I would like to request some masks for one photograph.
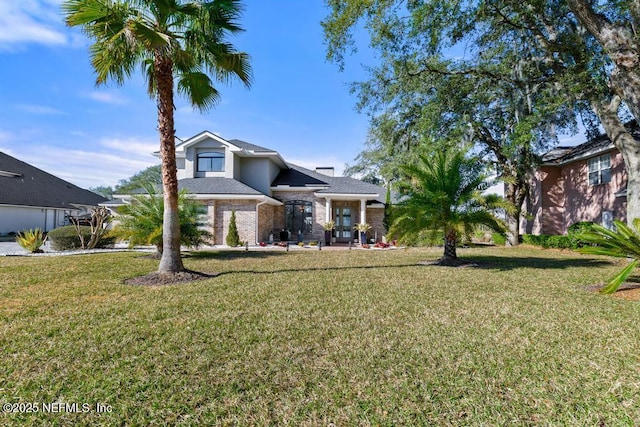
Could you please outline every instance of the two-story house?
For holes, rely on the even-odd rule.
[[[319,168],[313,171],[288,163],[276,151],[235,139],[227,140],[207,131],[176,144],[176,156],[179,188],[187,190],[192,198],[201,203],[216,244],[224,244],[232,212],[235,211],[240,239],[253,244],[286,237],[290,240],[322,240],[324,236],[323,225],[332,220],[336,222],[335,235],[336,242],[348,242],[358,238],[353,229],[356,223],[368,222],[372,227],[367,238],[380,240],[385,232],[383,223],[384,213],[385,189],[353,178],[333,176],[333,167]]]
[[[521,230],[528,234],[566,234],[572,224],[583,221],[598,223],[606,227],[611,227],[614,219],[626,221],[626,212],[627,178],[623,156],[606,135],[601,135],[582,144],[572,147],[558,147],[543,155],[540,167],[534,174],[531,191],[531,196],[524,210],[528,214],[521,220]],[[635,138],[640,140],[640,129],[636,125],[627,125]]]

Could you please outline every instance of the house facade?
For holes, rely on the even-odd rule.
[[[521,232],[528,234],[544,234],[551,235],[566,234],[572,224],[583,221],[594,222],[610,228],[614,219],[626,221],[626,195],[627,177],[623,157],[606,135],[602,135],[575,147],[558,147],[543,155],[541,166],[536,170],[532,181],[531,196],[527,202],[524,211],[527,215],[521,219]],[[637,127],[631,129],[636,139],[640,138],[640,134]]]
[[[276,151],[235,139],[227,140],[210,132],[205,131],[176,145],[176,157],[179,188],[187,190],[191,197],[202,204],[202,215],[206,215],[206,223],[214,237],[214,244],[225,244],[232,212],[235,211],[237,227],[241,240],[254,244],[280,240],[295,241],[324,240],[323,224],[334,220],[336,224],[334,235],[336,243],[346,243],[358,238],[354,230],[355,223],[367,222],[372,226],[367,238],[381,240],[386,231],[383,225],[385,189],[353,178],[333,176],[333,168],[328,167],[311,170],[286,162]],[[132,195],[117,195],[126,201]]]
[[[25,230],[39,228],[46,232],[58,227],[69,224],[68,218],[86,213],[106,199],[88,190],[83,189],[4,153],[0,152],[0,234],[16,233]]]

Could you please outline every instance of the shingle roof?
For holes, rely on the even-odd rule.
[[[544,163],[557,161],[565,156],[572,151],[574,147],[559,146],[554,148],[548,152],[542,155],[542,160]]]
[[[340,194],[377,195],[371,198],[381,203],[385,202],[386,189],[351,177],[332,177],[318,173],[291,163],[287,163],[290,169],[282,171],[276,178],[271,186],[278,186],[287,185],[291,187],[313,187],[324,186],[324,188],[318,189],[316,193],[335,194]]]
[[[178,180],[178,186],[180,190],[185,189],[190,193],[195,194],[223,194],[246,195],[262,195],[263,193],[241,182],[231,178],[213,177],[206,178],[189,178]]]
[[[96,206],[107,199],[88,190],[83,189],[4,153],[0,152],[0,172],[8,172],[0,174],[0,204],[68,209],[74,209],[74,205]]]
[[[230,139],[232,140],[228,140],[228,142],[238,147],[248,151],[261,152],[274,152],[274,150],[253,144],[237,139]]]
[[[602,134],[586,142],[573,147],[558,147],[546,153],[542,157],[542,161],[547,164],[554,164],[552,163],[562,164],[570,162],[601,153],[602,153],[615,147],[606,134]],[[640,140],[640,127],[633,121],[624,125],[636,140]]]
[[[241,182],[231,178],[217,177],[204,177],[200,178],[186,178],[178,181],[178,186],[179,190],[185,189],[192,194],[208,194],[231,195],[262,195],[264,194]],[[145,194],[148,192],[143,188],[139,188],[130,192],[130,194]],[[157,191],[162,192],[162,185],[156,185]]]
[[[320,178],[314,177],[309,174],[296,169],[291,164],[287,164],[290,168],[281,171],[271,185],[274,186],[308,187],[329,186],[327,176],[322,175]],[[311,172],[310,170],[305,172]]]

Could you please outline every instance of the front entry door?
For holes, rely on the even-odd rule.
[[[336,206],[334,214],[336,238],[336,242],[349,242],[353,238],[353,234],[352,209],[349,207]]]

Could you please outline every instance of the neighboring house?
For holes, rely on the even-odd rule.
[[[626,191],[627,179],[623,157],[606,135],[602,135],[575,147],[558,147],[543,155],[541,167],[535,172],[530,199],[523,212],[528,212],[527,217],[521,220],[521,232],[529,234],[566,234],[572,224],[583,221],[591,221],[611,228],[614,218],[626,222]],[[640,139],[640,129],[636,126],[628,126],[636,139]]]
[[[0,152],[0,234],[6,234],[36,228],[48,231],[57,227],[68,224],[68,216],[77,216],[88,212],[100,203],[107,200],[103,197],[54,176],[4,153]]]
[[[275,151],[238,140],[226,140],[212,133],[205,131],[176,145],[176,157],[180,189],[186,189],[191,197],[203,203],[203,213],[214,237],[214,244],[224,244],[232,211],[236,212],[236,222],[241,240],[254,244],[261,242],[284,240],[320,240],[324,238],[323,224],[331,220],[336,221],[335,240],[344,243],[354,240],[357,236],[353,230],[355,223],[368,222],[372,227],[367,238],[380,240],[386,231],[383,226],[385,189],[353,178],[333,176],[333,168],[318,168],[313,171],[288,163]],[[126,201],[131,200],[131,195],[116,195]]]

